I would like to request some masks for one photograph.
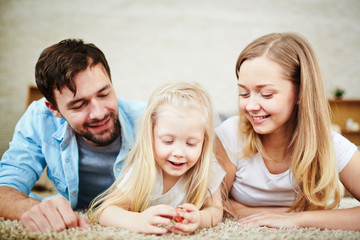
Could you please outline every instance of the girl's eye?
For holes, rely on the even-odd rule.
[[[162,143],[169,144],[173,143],[173,140],[169,139],[163,139],[162,141],[164,142]]]
[[[198,141],[194,140],[196,141],[192,141],[185,143],[189,146],[192,147],[196,146],[199,141]]]

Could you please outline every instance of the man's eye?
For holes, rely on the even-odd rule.
[[[98,96],[101,98],[103,98],[108,96],[110,94],[106,93],[108,94],[102,94]]]
[[[81,109],[84,105],[85,104],[80,104],[82,105],[72,107],[73,110],[77,110]]]

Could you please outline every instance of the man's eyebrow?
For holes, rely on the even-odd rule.
[[[71,102],[67,103],[67,107],[71,107],[71,106],[76,104],[77,103],[81,101],[83,101],[86,99],[84,98],[79,98],[81,99],[77,99],[70,101]],[[105,86],[98,91],[97,94],[102,92],[102,91],[106,90],[110,88],[110,84],[109,84]]]

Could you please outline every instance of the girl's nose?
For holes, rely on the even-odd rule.
[[[176,150],[175,148],[172,154],[173,156],[179,158],[183,158],[184,156],[184,152],[181,148],[177,147]]]

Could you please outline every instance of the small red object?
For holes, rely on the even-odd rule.
[[[177,222],[182,223],[184,219],[184,218],[180,216],[176,216],[173,218],[175,222]]]
[[[176,216],[172,219],[176,222],[182,223],[184,219],[185,218],[180,216],[180,212],[183,212],[184,211],[183,208],[179,207],[177,208],[176,209],[177,216]]]

